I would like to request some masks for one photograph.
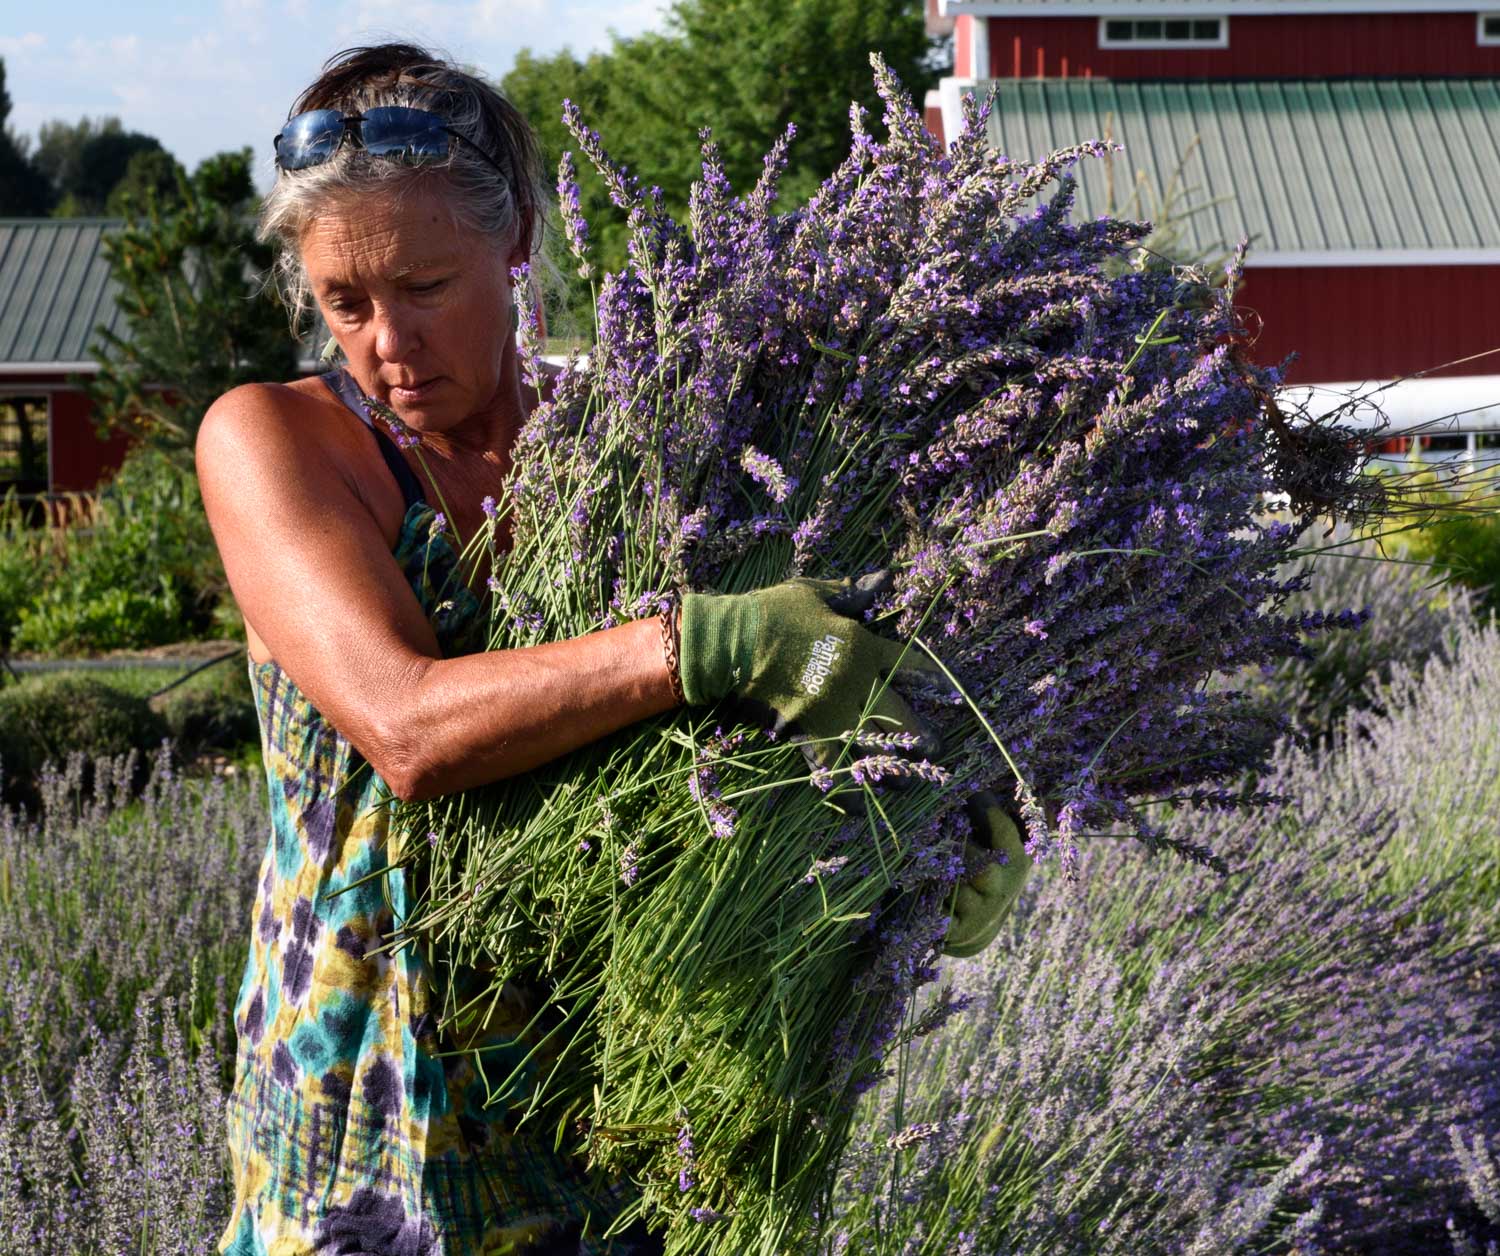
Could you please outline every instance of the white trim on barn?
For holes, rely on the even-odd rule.
[[[1379,438],[1413,437],[1408,454],[1381,454],[1380,462],[1403,463],[1415,453],[1430,463],[1493,463],[1500,459],[1500,374],[1414,378],[1391,381],[1344,382],[1282,387],[1277,397],[1289,411],[1315,417],[1336,414],[1340,423],[1356,430],[1376,432]]]
[[[99,363],[95,361],[16,361],[12,362],[0,362],[0,378],[34,375],[95,374],[100,370]],[[45,387],[66,387],[66,385],[58,384]]]
[[[1500,431],[1500,374],[1480,374],[1383,380],[1334,382],[1283,387],[1278,393],[1296,408],[1306,407],[1312,415],[1328,413],[1350,398],[1368,399],[1339,421],[1360,430],[1382,427],[1390,435],[1400,435],[1419,429],[1423,431]]]
[[[976,79],[990,77],[989,22],[975,17],[970,23],[970,74]]]
[[[1268,251],[1257,253],[1252,245],[1246,260],[1246,268],[1303,268],[1435,266],[1477,266],[1500,265],[1500,248],[1472,249],[1368,249],[1309,251]]]
[[[1452,12],[1494,12],[1496,0],[1443,0],[1438,6],[1406,0],[1269,0],[937,0],[940,16],[965,15],[1014,18],[1071,17],[1096,17],[1103,11],[1119,16],[1206,15],[1247,16],[1317,16],[1328,14],[1430,13],[1435,8]]]

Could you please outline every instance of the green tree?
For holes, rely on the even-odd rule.
[[[122,131],[96,135],[82,147],[80,169],[72,185],[64,190],[64,199],[71,202],[73,215],[98,215],[104,213],[112,191],[125,179],[132,162],[139,155],[153,153],[165,154],[159,141],[142,133]]]
[[[12,105],[5,83],[5,62],[0,58],[0,215],[39,216],[46,214],[52,205],[53,195],[48,180],[31,159],[24,141],[13,133],[6,124]]]
[[[137,132],[127,132],[116,116],[93,120],[85,116],[76,123],[57,120],[41,125],[33,162],[52,183],[55,203],[52,213],[60,217],[88,216],[119,212],[109,204],[116,187],[124,183],[138,195],[143,182],[153,182],[159,189],[170,188],[174,180],[160,176],[173,162],[156,138]],[[129,174],[134,163],[138,174]]]
[[[105,201],[105,210],[111,217],[128,217],[143,211],[153,196],[161,209],[179,205],[179,181],[183,171],[181,165],[161,147],[138,150],[130,159],[123,175],[110,191]]]
[[[109,116],[95,120],[84,116],[76,124],[59,119],[44,123],[39,127],[34,158],[35,164],[50,181],[59,197],[75,189],[81,175],[84,146],[100,135],[123,132],[120,118]]]
[[[723,152],[727,173],[736,186],[747,187],[759,176],[764,152],[791,122],[798,127],[782,189],[788,199],[805,199],[849,151],[848,117],[851,100],[878,109],[869,56],[878,50],[918,102],[936,79],[928,60],[934,42],[926,35],[922,3],[894,0],[677,0],[668,13],[665,37],[646,37],[629,50],[612,84],[611,111],[642,110],[640,130],[631,137],[645,170],[659,171],[672,181],[661,186],[682,203],[696,168],[687,128],[711,126]],[[632,52],[641,59],[638,67],[631,66]]]
[[[804,200],[848,152],[850,101],[878,108],[868,54],[878,50],[918,101],[936,80],[938,43],[926,35],[922,3],[910,0],[674,0],[663,31],[626,39],[615,37],[611,48],[581,61],[568,50],[543,59],[523,50],[501,86],[536,128],[549,162],[576,146],[561,123],[562,99],[573,99],[614,156],[649,184],[660,184],[670,207],[685,213],[690,184],[698,169],[698,129],[711,126],[732,182],[747,191],[759,174],[765,152],[791,122],[798,128],[782,185],[782,201],[790,206]],[[600,262],[610,269],[624,260],[625,232],[598,179],[580,161],[583,208],[592,225]],[[586,311],[587,294],[575,279],[570,294],[574,311]]]
[[[254,239],[251,157],[249,148],[205,159],[190,178],[178,171],[176,201],[166,205],[151,186],[144,187],[141,213],[105,242],[127,326],[122,336],[101,329],[96,347],[101,371],[87,383],[100,431],[123,430],[162,450],[183,466],[190,466],[198,426],[208,406],[224,391],[246,381],[286,381],[297,372],[297,345],[289,332],[285,309],[263,288],[261,277],[271,265],[270,251]]]

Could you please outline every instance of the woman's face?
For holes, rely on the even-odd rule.
[[[421,183],[394,194],[337,202],[310,223],[300,241],[301,257],[319,306],[357,381],[367,394],[389,405],[413,430],[447,432],[468,418],[498,407],[504,351],[511,334],[509,266],[524,259],[504,257],[492,239],[458,224],[439,190]]]

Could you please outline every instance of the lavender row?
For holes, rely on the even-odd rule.
[[[149,1252],[163,1256],[208,1252],[227,1220],[231,1192],[223,1106],[234,1063],[234,1032],[230,1009],[244,966],[256,869],[265,851],[268,828],[263,783],[183,777],[164,747],[141,794],[132,793],[135,754],[95,762],[90,791],[81,757],[43,772],[38,813],[0,808],[0,1254]]]
[[[1312,753],[1284,748],[1263,787],[1292,801],[1253,812],[1181,812],[1166,824],[1225,853],[1235,871],[1222,885],[1180,862],[1141,861],[1108,846],[1090,848],[1078,887],[1051,880],[1030,893],[1005,940],[985,959],[950,966],[943,1000],[966,1009],[916,1041],[867,1111],[835,1205],[827,1248],[914,1252],[1439,1252],[1481,1250],[1500,1237],[1488,1152],[1500,1139],[1500,960],[1493,914],[1500,729],[1500,632],[1462,625],[1452,658],[1399,674],[1383,694],[1387,713],[1353,716],[1334,745]]]

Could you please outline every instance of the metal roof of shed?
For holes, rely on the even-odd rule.
[[[0,364],[78,364],[92,361],[96,326],[100,324],[118,332],[123,322],[101,242],[106,232],[122,225],[118,219],[0,219]]]
[[[992,144],[1011,157],[1031,159],[1084,140],[1112,137],[1126,148],[1114,158],[1115,199],[1128,195],[1138,169],[1158,191],[1166,188],[1180,164],[1185,206],[1225,197],[1180,223],[1188,247],[1207,251],[1251,236],[1251,262],[1290,264],[1367,253],[1372,263],[1455,260],[1482,250],[1500,261],[1500,80],[1134,81],[1076,79],[996,80],[997,98],[987,126]],[[1078,214],[1097,215],[1109,210],[1105,161],[1081,161]]]
[[[123,220],[104,218],[0,218],[0,377],[47,370],[88,372],[97,369],[97,328],[101,325],[126,339],[130,330],[115,298],[118,286],[112,278],[103,246],[104,235],[125,225]],[[320,314],[315,313],[311,328],[299,347],[301,364],[310,370],[329,334]]]

